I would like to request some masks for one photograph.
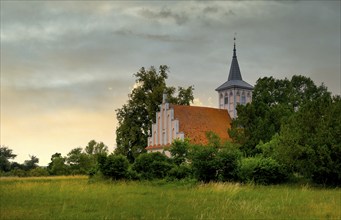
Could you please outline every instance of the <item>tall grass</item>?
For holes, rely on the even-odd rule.
[[[279,185],[271,186],[243,185],[235,183],[215,183],[205,184],[183,183],[131,182],[91,182],[85,177],[76,177],[18,178],[0,178],[0,219],[340,219],[341,195],[341,190],[337,188],[331,189],[310,187],[306,185],[300,186]]]

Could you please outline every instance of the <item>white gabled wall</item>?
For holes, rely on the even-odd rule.
[[[155,146],[160,145],[162,146],[167,145],[172,143],[174,139],[184,139],[184,134],[183,132],[179,132],[179,121],[176,119],[174,119],[174,109],[170,108],[169,103],[168,103],[163,102],[159,107],[160,107],[160,111],[156,113],[156,121],[157,122],[152,125],[152,130],[151,135],[148,139],[148,146]],[[151,150],[152,152],[156,150]]]

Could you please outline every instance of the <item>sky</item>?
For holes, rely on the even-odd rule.
[[[317,85],[323,83],[335,95],[340,94],[341,81],[340,70],[340,1],[1,1],[1,60],[1,145],[9,147],[17,156],[14,161],[20,162],[29,159],[29,155],[36,155],[40,160],[39,165],[47,165],[50,161],[51,155],[58,152],[65,156],[75,147],[85,147],[90,140],[103,141],[112,152],[115,147],[115,130],[117,126],[115,111],[128,101],[128,96],[135,84],[134,74],[142,67],[168,65],[170,69],[167,82],[169,86],[194,86],[195,105],[218,107],[218,97],[215,89],[227,80],[230,64],[232,59],[233,39],[236,35],[237,55],[243,80],[254,85],[259,77],[272,76],[279,79],[289,78],[298,74],[312,78]]]

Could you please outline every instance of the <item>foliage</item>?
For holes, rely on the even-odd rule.
[[[294,172],[298,172],[318,183],[337,185],[341,185],[341,101],[340,97],[331,98],[330,95],[323,96],[310,101],[305,104],[294,114],[290,118],[287,123],[282,126],[278,146],[275,150],[277,160],[285,164]]]
[[[195,146],[191,149],[190,156],[190,160],[194,175],[199,181],[208,182],[216,180],[218,175],[217,171],[219,168],[219,163],[216,158],[217,152],[218,154],[218,149],[214,147],[204,146]]]
[[[177,139],[173,141],[173,142],[169,149],[168,149],[171,155],[171,158],[177,166],[185,162],[188,156],[188,153],[190,144],[188,139],[183,140]]]
[[[206,137],[208,141],[208,146],[214,147],[218,148],[222,146],[222,142],[219,136],[215,133],[211,131],[207,131],[206,133]]]
[[[17,156],[16,155],[12,153],[12,150],[5,146],[0,146],[0,171],[4,171],[5,172],[10,171],[11,167],[11,162],[10,164],[9,159],[13,159]]]
[[[100,164],[99,168],[101,172],[105,177],[109,177],[116,180],[123,179],[127,177],[129,163],[126,157],[121,155],[116,155],[112,154],[108,156],[107,157],[103,155],[102,154],[99,165]]]
[[[169,171],[172,169],[173,165],[168,157],[163,154],[159,152],[155,152],[153,153],[147,153],[139,155],[135,161],[132,168],[138,173],[140,174],[142,179],[159,179],[163,178],[167,176]]]
[[[70,166],[70,170],[73,175],[76,174],[87,174],[92,171],[97,169],[97,164],[98,158],[101,154],[102,155],[106,156],[108,152],[108,148],[103,142],[99,142],[99,143],[94,140],[91,140],[87,145],[84,150],[81,147],[73,149],[67,154],[66,163]]]
[[[31,177],[49,176],[49,173],[47,169],[42,167],[36,167],[36,168],[29,170],[27,175]]]
[[[261,140],[265,143],[271,140],[272,136],[280,132],[281,126],[285,124],[293,113],[301,108],[307,102],[330,94],[324,85],[317,87],[311,79],[303,76],[293,76],[290,80],[286,79],[282,80],[276,79],[269,77],[260,78],[256,84],[253,92],[252,103],[245,105],[240,105],[237,107],[238,117],[232,122],[232,126],[229,132],[234,141],[242,145],[241,150],[243,150],[246,155],[254,155],[260,152],[255,147]]]
[[[129,155],[129,159],[132,163],[136,157],[141,153],[145,152],[145,148],[147,145],[147,140],[153,122],[155,122],[155,115],[158,110],[159,112],[159,105],[162,103],[163,93],[167,93],[167,99],[169,103],[188,105],[193,101],[193,85],[187,88],[179,87],[177,97],[173,96],[176,90],[174,87],[166,87],[167,72],[170,70],[166,65],[160,65],[158,72],[153,66],[146,70],[143,66],[134,76],[136,77],[136,86],[129,95],[129,99],[127,103],[122,106],[122,108],[116,110],[116,113],[118,122],[118,126],[116,130],[116,139],[117,147],[115,151],[116,154]]]
[[[181,164],[177,166],[175,166],[169,171],[168,176],[170,179],[174,179],[178,180],[187,178],[191,177],[192,173],[192,170],[190,166],[186,164]]]
[[[238,149],[233,146],[218,148],[214,146],[195,146],[191,148],[190,155],[190,160],[193,171],[194,176],[200,181],[206,182],[215,181],[229,181],[237,179],[237,174],[239,161],[241,157],[241,153]]]
[[[238,170],[239,162],[241,158],[241,152],[237,149],[234,147],[230,147],[228,148],[224,148],[218,151],[217,155],[218,167],[218,180],[223,181],[230,181],[237,180],[238,178]]]
[[[66,160],[66,158],[62,157],[60,153],[56,153],[51,156],[51,161],[48,165],[48,172],[52,175],[68,175],[70,171],[69,166],[68,166],[65,164]]]
[[[26,171],[34,169],[38,167],[38,165],[37,165],[39,162],[39,158],[35,157],[37,156],[30,155],[30,159],[29,160],[25,160],[24,162],[24,166],[23,166]]]
[[[262,157],[249,157],[247,158],[243,158],[240,163],[238,174],[241,181],[246,182],[253,182],[261,184],[272,184],[281,183],[286,181],[288,177],[288,173],[284,166],[279,163],[275,160],[269,157],[268,158]]]
[[[83,153],[83,149],[79,147],[80,148],[75,148],[70,151],[67,155],[66,161],[67,163],[70,167],[70,171],[72,175],[83,174],[88,174],[88,173],[94,165],[94,162],[90,156],[84,152]]]
[[[99,142],[99,143],[94,140],[91,140],[87,145],[84,150],[86,154],[93,156],[93,160],[96,161],[96,157],[101,154],[105,154],[105,156],[108,152],[108,148],[103,142]]]

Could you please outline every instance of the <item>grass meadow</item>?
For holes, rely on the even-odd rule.
[[[243,185],[236,183],[218,183],[202,184],[190,182],[176,182],[170,183],[162,182],[129,182],[89,181],[88,177],[82,176],[72,177],[50,177],[28,178],[16,178],[12,177],[0,178],[0,219],[68,219],[156,219],[341,219],[341,190],[337,188],[318,188],[307,185],[275,185],[271,186]]]

